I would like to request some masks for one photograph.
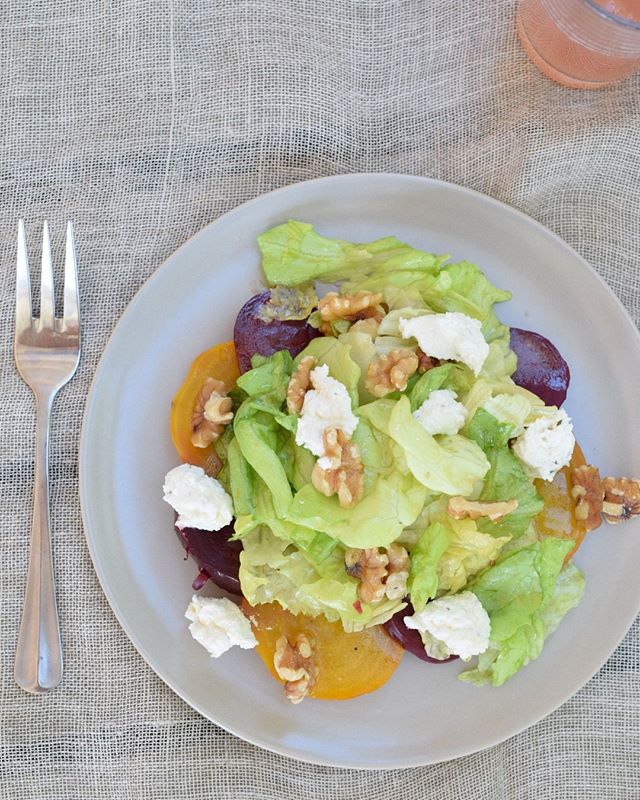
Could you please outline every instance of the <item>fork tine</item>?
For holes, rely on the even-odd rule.
[[[31,292],[28,259],[24,221],[20,219],[18,225],[17,261],[16,280],[16,308],[15,325],[16,335],[20,332],[30,328],[32,321]]]
[[[54,323],[55,308],[51,246],[48,223],[45,219],[43,226],[42,256],[41,269],[41,288],[40,311],[40,328],[52,328]]]
[[[64,299],[63,326],[65,330],[79,329],[79,298],[77,282],[77,264],[73,226],[72,222],[68,221],[67,226],[66,241],[65,264]]]

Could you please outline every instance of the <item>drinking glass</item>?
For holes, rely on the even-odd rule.
[[[518,34],[527,53],[534,64],[547,76],[568,87],[585,89],[606,87],[617,82],[640,68],[640,0],[519,0],[516,21]]]

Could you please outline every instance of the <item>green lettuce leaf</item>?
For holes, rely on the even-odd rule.
[[[286,351],[280,351],[267,359],[259,366],[243,374],[238,380],[238,385],[248,396],[242,403],[234,415],[233,429],[238,447],[244,460],[264,482],[272,494],[277,516],[283,517],[293,497],[287,472],[291,470],[291,452],[287,445],[295,427],[295,419],[281,411],[293,365],[290,354]],[[240,473],[247,470],[236,457],[235,472],[235,484],[232,477],[232,491],[237,487],[240,492],[240,508],[244,511],[248,506],[248,494],[250,490]]]
[[[511,426],[511,436],[515,437],[523,433],[525,422],[531,412],[532,405],[526,394],[516,393],[498,393],[489,399],[484,403],[483,408],[495,418],[499,423]]]
[[[493,383],[509,377],[515,372],[517,365],[517,358],[514,352],[510,348],[509,343],[508,328],[505,329],[506,334],[489,342],[489,353],[483,365],[479,376]]]
[[[423,296],[429,306],[439,312],[454,311],[463,313],[482,321],[490,314],[494,303],[508,301],[511,297],[511,293],[494,287],[480,269],[476,265],[466,261],[445,265],[430,289],[424,291]]]
[[[408,474],[408,469],[402,460],[397,458],[401,454],[396,452],[393,441],[375,428],[366,417],[361,417],[357,411],[359,418],[358,425],[352,437],[359,450],[364,469],[365,478],[364,495],[368,494],[371,490],[379,477],[388,477],[397,471],[403,474]]]
[[[454,593],[465,587],[471,578],[497,560],[503,546],[510,540],[508,536],[493,536],[478,530],[477,523],[470,519],[457,520],[447,517],[443,523],[447,531],[448,545],[437,565],[438,594],[447,593]]]
[[[415,545],[411,550],[410,571],[407,587],[412,604],[416,612],[423,611],[429,599],[435,597],[438,589],[438,565],[449,544],[449,537],[447,528],[443,523],[435,522],[428,527]]]
[[[372,625],[384,622],[406,605],[401,601],[386,599],[373,605],[358,602],[358,581],[347,574],[344,567],[344,550],[338,548],[318,563],[314,563],[306,554],[277,537],[265,527],[259,527],[243,539],[243,550],[240,555],[240,568],[239,575],[243,595],[251,605],[275,602],[295,614],[301,613],[311,616],[323,615],[330,621],[341,621],[346,631],[356,631]]]
[[[229,490],[232,496],[234,511],[236,516],[252,514],[255,510],[255,497],[257,489],[257,476],[255,471],[244,457],[236,438],[230,442],[227,452],[227,465],[229,473]]]
[[[423,508],[427,494],[425,489],[411,476],[396,471],[388,477],[377,477],[371,490],[356,504],[349,508],[341,508],[337,496],[326,497],[309,484],[297,491],[284,517],[293,523],[325,533],[348,547],[367,548],[387,546],[399,536],[403,529],[414,521]]]
[[[445,363],[427,371],[421,375],[409,393],[412,412],[417,410],[435,389],[449,389],[455,392],[461,402],[463,397],[468,393],[475,380],[473,374],[469,368],[462,364],[454,363]]]
[[[482,451],[475,442],[462,436],[433,437],[413,418],[409,398],[402,395],[397,401],[386,399],[376,401],[360,408],[360,415],[365,417],[379,430],[391,437],[401,447],[408,466],[417,481],[433,492],[441,492],[451,495],[470,495],[477,481],[483,478],[489,468],[489,462]]]
[[[539,613],[545,629],[545,637],[549,635],[555,631],[568,611],[578,605],[582,598],[585,586],[584,574],[571,561],[563,567],[557,580],[553,595],[549,603]]]
[[[498,687],[541,653],[545,639],[557,626],[564,615],[581,600],[585,581],[579,570],[571,564],[562,569],[564,559],[572,546],[572,542],[548,538],[500,558],[498,562],[473,581],[469,587],[477,596],[490,617],[491,625],[490,644],[488,650],[480,656],[476,667],[461,674],[460,679],[479,685],[489,682]]]
[[[368,368],[372,360],[376,357],[377,353],[376,347],[371,336],[365,332],[354,330],[350,330],[338,336],[339,342],[349,348],[349,354],[350,358],[358,367],[360,371],[360,375],[358,383],[358,404],[361,404],[372,401],[374,398],[365,387],[365,380]]]
[[[319,364],[328,365],[330,376],[344,384],[351,398],[353,406],[357,406],[359,399],[358,387],[361,375],[361,369],[351,356],[351,344],[332,337],[319,337],[312,340],[309,344],[296,358],[293,364],[297,366],[304,357],[311,356],[316,358]],[[287,387],[285,383],[285,396]]]
[[[257,475],[253,483],[254,490],[251,510],[245,513],[241,513],[236,509],[236,520],[234,526],[234,539],[244,539],[259,526],[267,526],[273,535],[283,540],[288,544],[293,544],[301,550],[314,562],[319,562],[332,553],[338,543],[332,538],[325,534],[306,527],[296,525],[278,517],[275,510],[273,497],[268,487]]]
[[[496,536],[517,537],[525,532],[531,521],[543,508],[543,500],[538,494],[532,479],[528,477],[521,463],[508,447],[508,442],[514,430],[512,425],[501,423],[486,410],[480,407],[467,427],[467,435],[482,448],[491,466],[485,477],[479,500],[486,502],[496,502],[514,499],[518,501],[518,509],[496,522],[492,522],[485,518],[478,521],[478,529]]]
[[[381,275],[402,269],[421,274],[435,269],[441,259],[434,255],[417,250],[393,237],[386,237],[367,244],[355,244],[322,236],[316,232],[310,224],[292,220],[269,230],[257,238],[262,257],[262,266],[269,285],[293,286],[315,280],[332,282],[350,277],[356,272],[364,275],[374,272]]]
[[[282,350],[269,357],[260,356],[259,360],[260,365],[242,374],[237,380],[237,386],[245,392],[251,398],[261,396],[268,398],[274,408],[280,408],[286,396],[286,392],[294,361],[288,351]]]

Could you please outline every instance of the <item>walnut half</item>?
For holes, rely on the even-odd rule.
[[[571,469],[570,474],[571,495],[576,502],[575,509],[575,517],[587,533],[599,527],[602,521],[601,514],[603,508],[604,490],[603,484],[597,467],[585,464]]]
[[[345,553],[345,568],[348,574],[359,579],[358,596],[363,602],[370,603],[378,602],[385,597],[385,587],[384,583],[387,573],[388,557],[377,548],[364,549],[348,548]]]
[[[232,400],[227,395],[227,390],[223,381],[211,377],[206,379],[198,396],[193,412],[191,425],[192,429],[191,441],[194,446],[201,448],[206,447],[219,438],[225,427],[233,419]]]
[[[318,671],[312,660],[312,649],[310,639],[303,633],[299,633],[293,646],[284,635],[277,640],[274,656],[274,665],[276,672],[281,679],[285,681],[284,687],[285,695],[292,703],[297,704],[307,695],[317,679]]]
[[[318,307],[322,321],[329,322],[341,319],[363,319],[376,316],[376,308],[382,301],[382,293],[373,293],[369,291],[363,290],[353,295],[347,293],[341,296],[335,291],[328,293],[319,300]]]
[[[640,515],[640,481],[623,477],[619,478],[606,477],[603,482],[604,496],[602,511],[605,520],[610,523],[616,523]]]
[[[314,487],[326,496],[338,495],[338,500],[342,508],[352,507],[361,497],[364,489],[364,468],[357,445],[350,440],[342,430],[328,427],[323,434],[323,443],[325,456],[314,465],[311,476],[311,481]]]
[[[414,351],[409,349],[396,349],[372,361],[369,365],[365,379],[365,387],[374,397],[382,397],[394,391],[402,391],[406,389],[408,380],[418,369],[419,362],[418,357]]]
[[[399,599],[405,596],[410,565],[409,556],[406,549],[396,544],[390,544],[387,548],[385,553],[378,548],[360,549],[350,548],[345,551],[345,568],[348,574],[359,579],[358,596],[361,601],[368,603],[375,603],[381,601],[385,596],[390,600]]]
[[[417,349],[418,363],[418,372],[422,374],[440,365],[440,361],[437,359],[427,355],[419,348]]]
[[[310,374],[318,362],[314,356],[306,356],[300,362],[291,377],[288,385],[286,399],[287,409],[290,414],[301,412],[305,395],[311,383]]]
[[[407,583],[409,575],[410,561],[407,550],[402,546],[392,543],[387,547],[388,567],[388,573],[385,582],[385,593],[388,599],[392,600],[397,599],[401,599],[405,596],[407,589]]]
[[[342,319],[352,322],[368,319],[372,319],[379,323],[385,315],[384,309],[380,304],[383,297],[382,293],[373,293],[366,290],[362,290],[353,295],[347,293],[341,296],[335,291],[329,292],[319,300],[318,307],[321,320],[319,328],[320,332],[327,336],[332,336],[334,332],[331,322]]]
[[[460,519],[469,518],[474,520],[485,517],[494,522],[499,520],[516,510],[519,502],[515,499],[507,501],[497,502],[488,502],[470,501],[460,496],[454,496],[449,499],[447,509],[447,513],[454,519]]]

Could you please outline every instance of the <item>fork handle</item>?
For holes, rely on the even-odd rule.
[[[33,693],[42,693],[57,686],[62,677],[63,667],[62,651],[58,618],[52,557],[49,505],[48,460],[49,424],[54,392],[36,395],[36,447],[32,529],[29,552],[29,562],[23,608],[17,646],[14,672],[16,683],[24,690]]]

